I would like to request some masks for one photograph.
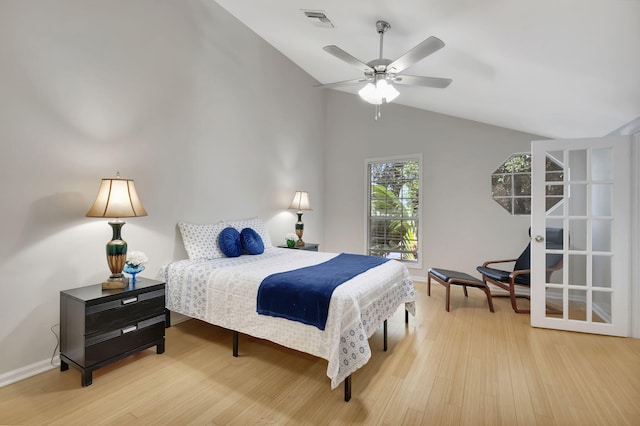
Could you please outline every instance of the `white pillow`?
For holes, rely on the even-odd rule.
[[[224,223],[221,221],[214,224],[192,224],[183,222],[179,222],[178,224],[186,251],[190,260],[215,259],[225,257],[219,248],[218,243],[218,237],[220,233],[225,227]]]
[[[252,217],[252,218],[233,220],[224,220],[224,227],[230,226],[234,228],[240,232],[245,228],[251,228],[255,230],[260,236],[263,242],[264,248],[273,247],[268,231],[266,224],[263,220],[258,217]]]

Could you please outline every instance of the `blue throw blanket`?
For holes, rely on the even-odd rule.
[[[262,282],[258,290],[257,303],[257,312],[261,314],[285,318],[315,326],[321,330],[325,330],[331,296],[336,287],[356,276],[389,260],[387,259],[362,255],[347,254],[343,253],[323,263],[286,272],[269,275]]]

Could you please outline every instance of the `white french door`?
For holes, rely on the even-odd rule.
[[[610,335],[625,336],[629,335],[630,315],[630,257],[630,137],[619,136],[591,139],[532,141],[532,227],[531,326]],[[561,246],[548,246],[545,241],[546,228],[562,228],[563,242]],[[562,269],[549,273],[546,266],[554,256],[562,255]]]

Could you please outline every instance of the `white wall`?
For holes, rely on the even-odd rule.
[[[381,119],[373,121],[373,106],[364,103],[356,96],[331,90],[327,95],[327,137],[325,185],[325,250],[365,253],[365,206],[366,202],[365,159],[389,156],[423,153],[423,195],[422,214],[423,268],[410,271],[414,277],[425,281],[428,267],[456,269],[474,274],[476,267],[486,260],[518,257],[528,242],[529,216],[511,216],[491,198],[491,173],[514,152],[530,152],[530,142],[541,137],[444,115],[419,110],[395,104],[383,105]]]
[[[97,192],[100,179],[120,171],[123,177],[133,178],[149,217],[128,219],[122,233],[131,250],[143,250],[150,259],[145,275],[154,277],[161,266],[173,259],[186,257],[176,229],[177,221],[207,222],[258,215],[267,220],[275,243],[294,228],[295,214],[286,210],[296,188],[309,190],[314,211],[305,214],[306,240],[322,242],[323,190],[324,93],[313,88],[314,80],[210,0],[62,1],[3,0],[0,4],[0,194],[3,201],[0,252],[0,383],[4,372],[47,363],[57,342],[50,328],[59,321],[59,290],[102,282],[108,275],[104,246],[112,234],[106,220],[84,218]]]

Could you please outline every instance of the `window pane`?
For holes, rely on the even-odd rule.
[[[592,180],[597,181],[614,179],[613,178],[612,148],[604,148],[600,149],[596,149],[592,150],[591,162],[592,166]]]
[[[570,172],[569,175],[570,181],[585,181],[587,177],[587,150],[573,150],[569,152],[569,168]]]
[[[409,261],[418,261],[418,254],[419,240],[418,236],[420,165],[418,160],[393,161],[373,162],[369,163],[369,210],[368,255],[385,257]]]
[[[592,275],[593,287],[599,287],[612,288],[612,277],[613,273],[612,268],[612,258],[609,256],[596,256],[594,255],[592,259]]]
[[[573,184],[569,186],[569,216],[586,216],[587,212],[587,192],[586,185],[582,184]]]
[[[529,215],[531,212],[531,197],[518,197],[513,199],[514,204],[514,208],[513,215]]]
[[[512,195],[512,176],[503,174],[497,174],[492,176],[492,196],[495,197],[508,196]]]
[[[562,182],[563,180],[563,172],[559,172],[553,171],[555,172],[546,172],[546,173],[545,177],[547,182]]]
[[[612,220],[601,220],[593,219],[592,222],[592,250],[595,251],[607,252],[612,251],[613,228],[613,224]]]
[[[592,214],[595,216],[612,216],[613,194],[613,184],[592,184]]]
[[[569,283],[575,285],[586,286],[587,280],[587,256],[579,254],[570,254],[569,257]]]
[[[531,174],[518,174],[514,176],[514,196],[526,196],[531,195]]]
[[[512,213],[513,199],[511,198],[494,198],[494,200],[510,213]]]
[[[586,321],[586,317],[587,313],[586,309],[587,305],[587,292],[582,290],[578,290],[570,289],[569,292],[569,319],[582,321]]]

